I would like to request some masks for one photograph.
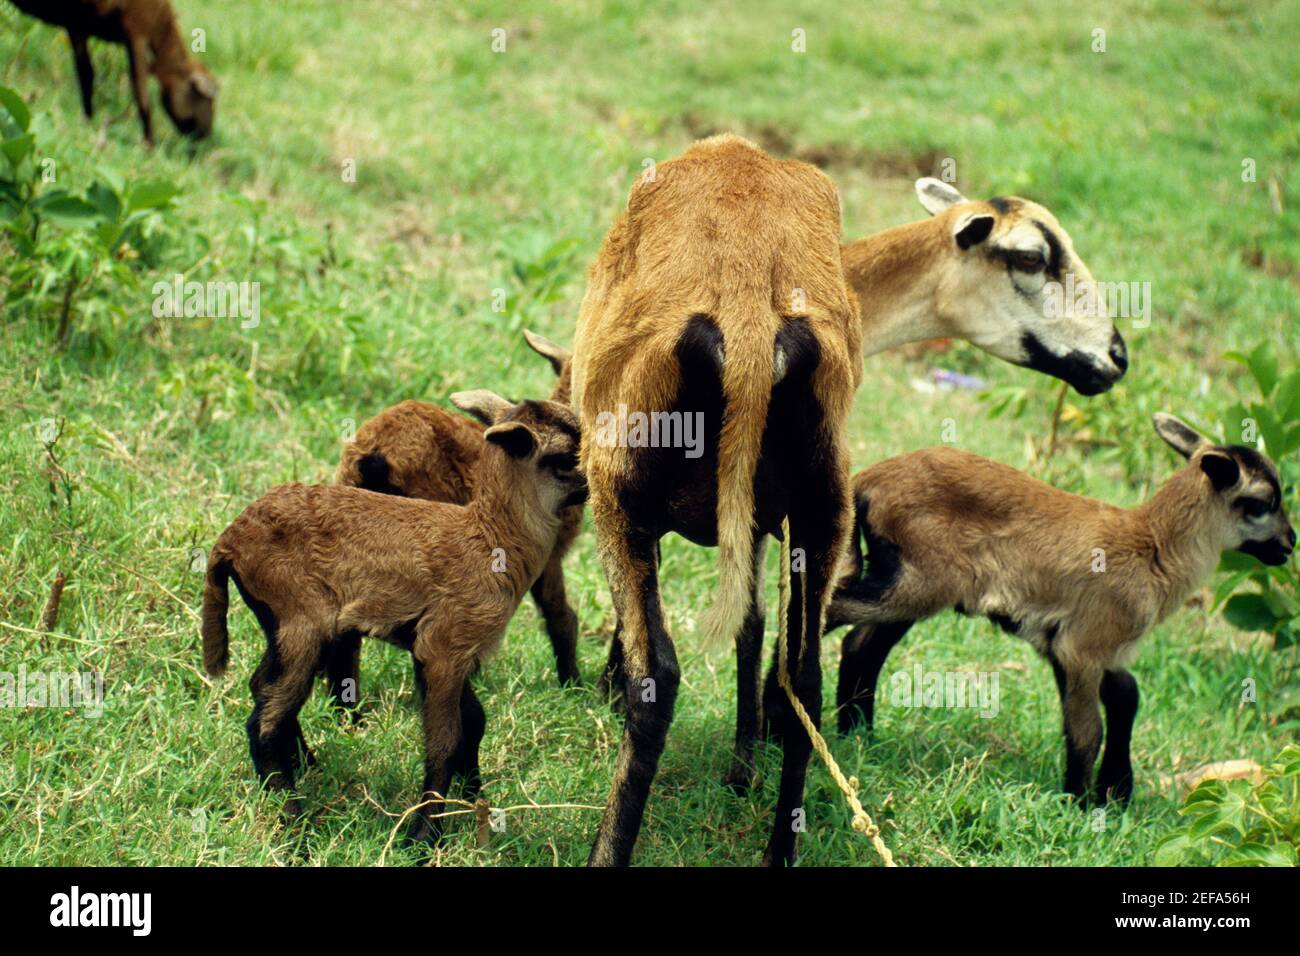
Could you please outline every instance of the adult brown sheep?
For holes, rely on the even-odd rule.
[[[753,586],[766,534],[777,534],[788,517],[797,583],[788,615],[789,659],[795,691],[815,720],[820,714],[821,678],[818,656],[823,617],[851,520],[844,424],[862,371],[860,318],[841,263],[839,201],[833,182],[809,164],[775,160],[747,141],[726,135],[702,141],[638,181],[591,269],[574,341],[573,394],[582,425],[582,465],[588,476],[599,551],[613,595],[623,653],[623,697],[627,718],[613,786],[589,859],[593,865],[628,864],[673,712],[680,674],[659,598],[657,543],[669,531],[720,551],[717,596],[703,627],[711,635],[739,641],[742,630],[762,632],[763,614]],[[782,730],[784,757],[776,818],[764,859],[769,865],[793,862],[810,744],[802,727],[788,718]],[[759,665],[756,652],[739,670],[740,696],[756,697]]]

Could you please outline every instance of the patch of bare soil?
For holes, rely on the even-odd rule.
[[[725,132],[735,132],[750,139],[767,151],[779,157],[796,159],[813,164],[825,170],[852,169],[866,172],[878,178],[893,178],[913,180],[919,177],[940,175],[940,162],[952,152],[937,149],[875,151],[844,143],[800,143],[789,130],[776,124],[768,124],[752,129],[729,129],[695,113],[686,113],[681,118],[682,127],[694,138],[703,138]]]

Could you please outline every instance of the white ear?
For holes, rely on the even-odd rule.
[[[561,373],[564,363],[572,357],[570,351],[542,336],[524,328],[523,333],[528,345],[536,352],[548,360],[557,375]]]
[[[937,179],[928,177],[916,180],[915,187],[918,198],[925,209],[933,215],[939,213],[956,204],[967,202],[966,198],[952,186]]]
[[[487,389],[478,389],[454,393],[450,397],[451,402],[486,425],[493,425],[513,404]]]
[[[1158,435],[1168,444],[1185,458],[1189,458],[1200,446],[1209,444],[1208,440],[1178,418],[1163,412],[1153,413],[1153,424]]]

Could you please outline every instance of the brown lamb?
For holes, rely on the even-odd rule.
[[[1282,504],[1277,468],[1248,446],[1215,446],[1178,419],[1162,413],[1153,417],[1158,435],[1190,462],[1167,481],[1148,502],[1128,510],[1064,492],[1003,464],[951,447],[931,448],[885,460],[854,476],[857,524],[868,550],[864,574],[860,549],[832,602],[826,626],[854,625],[844,642],[838,693],[840,730],[872,723],[877,679],[890,651],[915,623],[950,608],[985,617],[1030,643],[1052,666],[1062,703],[1066,749],[1065,791],[1078,797],[1127,802],[1134,786],[1128,745],[1139,701],[1137,682],[1126,668],[1144,634],[1179,606],[1211,574],[1224,550],[1237,549],[1273,566],[1286,562],[1297,540]],[[1094,787],[1091,773],[1104,736],[1098,702],[1106,711],[1105,749]]]
[[[354,635],[386,640],[411,651],[422,702],[426,762],[420,809],[408,835],[433,843],[440,835],[439,813],[453,772],[465,773],[470,794],[478,787],[478,750],[485,723],[483,711],[467,679],[478,662],[498,646],[521,599],[551,556],[563,525],[563,511],[583,501],[587,484],[577,465],[579,438],[577,418],[565,404],[530,401],[515,406],[485,390],[453,394],[457,406],[490,421],[475,480],[476,496],[465,505],[391,496],[345,486],[281,485],[248,506],[220,536],[209,558],[202,610],[204,666],[213,676],[225,672],[228,656],[228,580],[233,580],[267,635],[267,649],[249,684],[256,703],[246,725],[256,772],[269,789],[292,790],[300,754],[311,763],[297,716],[317,673],[344,674]],[[302,809],[290,798],[285,811],[292,818]]]
[[[476,469],[485,445],[483,425],[424,402],[408,400],[390,407],[361,425],[354,438],[345,444],[336,478],[338,483],[396,495],[465,505],[472,498]],[[581,528],[583,509],[581,505],[566,509],[556,547],[537,581],[531,586],[531,594],[542,616],[554,651],[559,681],[563,685],[581,683],[577,657],[578,617],[567,600],[562,561]],[[523,332],[529,346],[549,360],[559,379],[549,400],[568,404],[570,388],[570,352],[534,332]],[[353,690],[359,677],[360,638],[356,639],[352,673]]]
[[[78,76],[84,114],[92,118],[94,74],[87,43],[90,36],[126,46],[133,91],[146,143],[154,143],[147,77],[150,71],[156,75],[162,89],[164,107],[180,133],[202,139],[212,132],[218,86],[211,73],[188,52],[180,34],[174,10],[168,0],[12,0],[20,10],[67,31]]]

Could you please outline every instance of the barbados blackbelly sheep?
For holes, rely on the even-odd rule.
[[[821,682],[819,648],[823,615],[851,524],[844,422],[862,371],[859,317],[841,267],[838,193],[830,179],[809,164],[773,159],[743,139],[722,135],[700,142],[638,181],[590,270],[574,345],[573,390],[583,429],[582,451],[600,554],[613,597],[622,658],[617,690],[624,699],[626,720],[613,787],[590,856],[591,864],[628,864],[675,705],[681,675],[659,597],[657,542],[668,531],[719,550],[719,582],[703,631],[738,644],[740,699],[758,701],[763,617],[759,581],[764,536],[779,531],[787,515],[793,543],[807,563],[789,613],[789,656],[794,688],[805,708],[818,714]],[[789,720],[776,818],[764,860],[770,863],[792,862],[811,743],[801,724]],[[747,776],[756,728],[738,730],[736,765]],[[703,442],[684,442],[689,427]]]
[[[929,218],[887,229],[842,246],[844,273],[860,304],[864,350],[869,356],[908,343],[943,337],[965,340],[1008,362],[1060,378],[1084,396],[1104,392],[1122,378],[1128,366],[1126,346],[1108,313],[1109,302],[1075,249],[1071,237],[1047,208],[1019,196],[970,201],[947,182],[925,177],[914,184],[922,205],[932,214]]]
[[[843,644],[838,694],[840,731],[872,722],[876,681],[890,651],[915,623],[947,609],[986,617],[1028,642],[1051,664],[1062,702],[1066,751],[1064,791],[1084,799],[1094,793],[1092,771],[1104,736],[1098,702],[1106,709],[1105,750],[1094,786],[1097,799],[1127,801],[1134,785],[1128,744],[1138,705],[1138,684],[1125,666],[1136,652],[1139,639],[1176,608],[1211,574],[1224,550],[1237,549],[1272,565],[1284,563],[1297,541],[1282,503],[1277,470],[1265,457],[1247,446],[1215,446],[1171,415],[1155,415],[1157,433],[1189,461],[1144,504],[1127,510],[1059,490],[1001,463],[950,447],[932,448],[884,460],[854,477],[858,531],[867,548],[865,565],[855,536],[855,569],[841,581],[828,614],[828,627],[854,625]]]
[[[132,87],[146,143],[153,144],[152,113],[147,78],[151,71],[161,84],[164,108],[180,132],[198,139],[210,135],[214,120],[217,85],[211,73],[189,53],[178,28],[176,16],[168,0],[12,0],[19,9],[67,31],[78,76],[84,113],[88,119],[93,116],[93,93],[94,73],[87,43],[90,36],[126,46]]]
[[[396,495],[463,504],[471,500],[478,462],[484,448],[484,425],[424,402],[407,400],[387,409],[362,424],[353,439],[345,443],[336,477],[338,483]],[[568,602],[562,561],[580,530],[583,510],[580,505],[564,510],[562,527],[553,552],[530,592],[543,618],[553,648],[560,684],[580,683],[577,655],[578,619]],[[549,361],[559,379],[549,400],[568,404],[570,389],[570,355],[567,350],[537,334],[525,330],[527,344]],[[353,663],[340,678],[353,680],[349,690],[358,689],[360,637],[349,655]],[[354,693],[337,698],[341,706],[351,707],[357,699]]]
[[[292,790],[300,745],[310,762],[297,716],[317,673],[335,667],[334,658],[359,634],[388,641],[410,650],[422,699],[425,753],[422,805],[409,836],[434,841],[440,833],[438,814],[453,771],[467,774],[470,791],[477,787],[479,743],[484,729],[484,713],[467,680],[477,662],[496,648],[525,592],[553,554],[565,510],[582,502],[587,486],[577,463],[579,436],[577,418],[565,404],[532,401],[513,406],[488,391],[452,395],[454,404],[494,423],[485,432],[473,497],[465,506],[392,496],[344,486],[281,485],[247,507],[220,536],[209,557],[202,609],[203,663],[210,674],[222,674],[228,661],[227,582],[232,580],[266,632],[267,649],[249,684],[256,703],[246,726],[255,769],[269,789]],[[291,816],[301,811],[293,798],[285,806]]]
[[[1107,312],[1108,303],[1063,226],[1044,206],[1019,197],[998,197],[985,201],[971,201],[947,183],[924,177],[914,184],[918,199],[931,216],[847,242],[841,249],[843,273],[859,307],[862,351],[869,356],[907,344],[937,338],[963,339],[1006,361],[1061,378],[1085,396],[1104,391],[1124,376],[1128,363],[1125,344]],[[738,689],[735,755],[726,780],[733,789],[745,789],[752,776],[753,737],[761,724],[774,731],[788,719],[782,713],[789,706],[778,684],[774,658],[760,706],[757,683],[750,675],[760,655],[762,607],[761,581],[756,578],[751,604],[755,611],[737,638]],[[601,685],[605,689],[622,687],[621,643],[613,641]],[[1073,289],[1070,307],[1053,314],[1049,299]]]

